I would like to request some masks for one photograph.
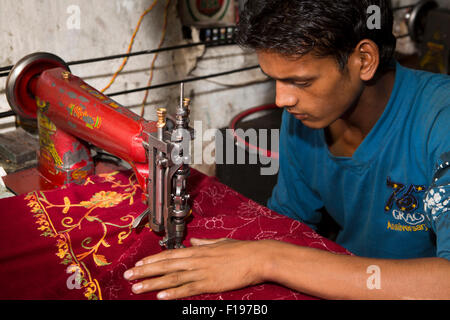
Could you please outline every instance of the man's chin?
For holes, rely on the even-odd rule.
[[[300,119],[296,117],[297,120],[301,121],[303,125],[311,129],[315,129],[318,130],[323,129],[329,126],[329,125],[323,122],[317,121],[315,121],[310,118],[304,119]]]

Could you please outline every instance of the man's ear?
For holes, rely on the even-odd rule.
[[[378,47],[374,41],[367,39],[363,39],[365,40],[360,41],[356,47],[352,58],[358,59],[359,71],[359,76],[362,81],[369,81],[374,78],[379,66],[380,60],[380,56]]]

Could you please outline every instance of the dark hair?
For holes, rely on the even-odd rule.
[[[390,0],[248,0],[240,17],[237,32],[237,41],[241,46],[257,50],[272,51],[288,56],[301,56],[310,52],[321,57],[334,56],[343,71],[347,65],[349,56],[361,40],[370,39],[377,44],[380,54],[380,69],[385,68],[391,60],[395,50],[396,40],[393,34],[393,15]],[[381,15],[379,28],[369,28],[368,20],[371,16],[367,9],[373,5],[379,6]]]

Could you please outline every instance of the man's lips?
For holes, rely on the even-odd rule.
[[[289,113],[293,115],[296,119],[300,120],[304,120],[308,118],[309,116],[307,114],[295,113],[288,110]]]

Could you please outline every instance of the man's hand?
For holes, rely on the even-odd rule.
[[[124,273],[125,279],[130,280],[147,279],[132,285],[132,291],[137,294],[164,289],[157,295],[157,299],[176,299],[206,293],[215,293],[233,290],[264,282],[264,266],[268,259],[264,256],[268,252],[265,248],[266,241],[239,241],[227,239],[203,240],[192,238],[191,243],[194,247],[172,250],[167,250],[155,255],[147,257],[136,263],[135,267],[128,270]]]

